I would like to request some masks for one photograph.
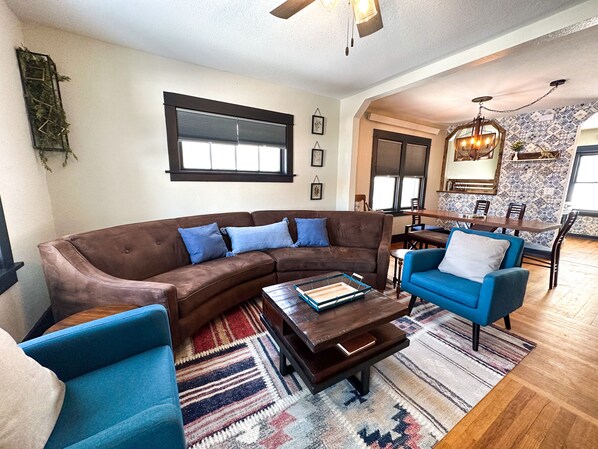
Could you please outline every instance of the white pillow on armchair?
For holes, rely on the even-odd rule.
[[[499,269],[505,254],[510,244],[508,240],[496,239],[484,236],[466,233],[461,231],[453,231],[444,257],[438,267],[439,271],[477,282],[482,283],[485,275]]]
[[[61,410],[65,393],[65,386],[52,371],[40,365],[37,361],[26,355],[6,331],[0,328],[0,389],[2,396],[0,403],[0,448],[43,449],[55,425]]]

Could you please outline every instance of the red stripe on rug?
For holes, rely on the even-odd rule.
[[[194,352],[198,353],[231,343],[237,340],[249,337],[265,331],[263,326],[260,321],[259,316],[261,308],[254,300],[250,300],[227,311],[211,322],[200,329],[192,338],[193,342]]]

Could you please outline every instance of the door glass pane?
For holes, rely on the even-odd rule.
[[[263,172],[281,172],[281,151],[279,147],[259,146],[259,170]]]
[[[211,169],[210,150],[210,146],[209,142],[204,142],[181,140],[181,145],[183,168],[188,169],[204,169],[208,170]]]
[[[237,170],[244,171],[259,171],[258,150],[258,146],[254,145],[237,145]]]
[[[401,197],[400,208],[411,208],[411,199],[419,197],[421,178],[412,178],[404,177],[402,183],[402,188]]]
[[[598,155],[589,155],[585,156],[581,156],[578,170],[576,182],[598,182]]]
[[[211,143],[212,169],[217,170],[235,170],[236,166],[235,155],[235,145],[227,144]]]
[[[578,183],[573,186],[573,192],[571,200],[574,209],[591,210],[598,211],[598,183]]]
[[[394,199],[396,187],[396,178],[392,177],[376,176],[374,179],[374,185],[372,203],[372,209],[394,209]]]

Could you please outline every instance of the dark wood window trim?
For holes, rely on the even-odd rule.
[[[405,149],[407,144],[426,146],[425,166],[424,170],[425,174],[421,179],[419,196],[420,200],[420,207],[424,208],[425,204],[425,196],[428,172],[429,159],[431,144],[431,139],[415,136],[376,129],[374,129],[373,136],[372,159],[371,167],[370,190],[370,202],[373,202],[374,184],[374,179],[376,175],[378,140],[388,140],[402,143]],[[397,216],[404,215],[402,211],[410,209],[410,206],[400,208],[400,200],[402,193],[402,182],[398,181],[398,186],[395,190],[394,204],[398,206],[391,209],[384,209],[384,212]],[[406,151],[401,151],[400,168],[399,180],[402,180],[404,176],[404,171]]]
[[[588,145],[584,146],[581,146],[577,148],[573,164],[569,185],[567,192],[566,201],[571,201],[573,192],[573,187],[576,182],[580,162],[582,156],[587,155],[598,155],[598,145]],[[590,210],[579,210],[579,215],[581,216],[598,217],[598,211]]]
[[[170,174],[171,181],[211,181],[234,182],[293,182],[293,137],[294,115],[245,106],[168,92],[164,92],[164,102],[170,170],[165,171]],[[233,171],[184,169],[179,142],[177,123],[177,108],[229,116],[284,125],[286,129],[286,151],[282,161],[282,168],[281,173],[268,173]]]
[[[22,262],[14,262],[4,214],[3,211],[1,199],[0,200],[0,294],[2,294],[18,281],[16,271],[24,265]]]

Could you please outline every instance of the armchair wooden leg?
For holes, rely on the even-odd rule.
[[[417,297],[416,295],[412,295],[409,303],[408,310],[408,315],[410,315],[417,299]]]
[[[510,316],[507,314],[504,318],[505,329],[506,328],[508,330],[512,329],[511,328]]]
[[[480,325],[476,323],[472,323],[473,327],[472,328],[472,346],[473,350],[477,352],[478,350],[479,343],[480,329]]]

